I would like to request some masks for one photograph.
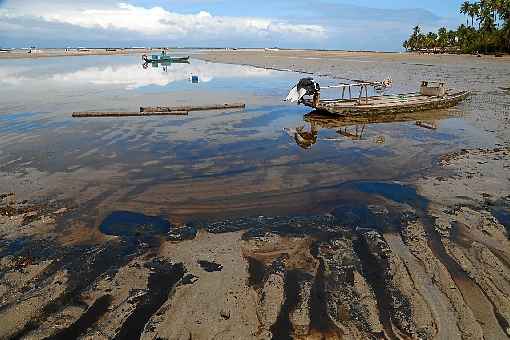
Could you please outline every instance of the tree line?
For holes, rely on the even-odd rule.
[[[460,13],[466,15],[466,23],[459,26],[456,30],[452,30],[442,27],[436,32],[423,33],[420,26],[415,26],[408,40],[404,41],[403,46],[407,51],[416,51],[440,53],[487,53],[510,52],[510,0],[482,0],[474,2],[465,1],[460,8]]]

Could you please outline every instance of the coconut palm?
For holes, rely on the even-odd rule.
[[[465,15],[469,16],[471,5],[472,4],[468,1],[463,2],[460,9],[460,13]],[[469,25],[468,20],[467,18],[466,21],[466,25]]]
[[[435,49],[437,46],[437,34],[433,32],[429,32],[426,36],[424,43],[425,45],[424,47],[428,50],[435,50]]]
[[[440,49],[444,52],[448,44],[448,31],[445,27],[441,27],[438,31],[438,45],[442,48]]]
[[[504,42],[505,47],[507,52],[510,52],[510,23],[507,21],[504,25],[502,29],[502,34]]]
[[[505,22],[506,23],[508,23],[510,19],[510,0],[500,0],[498,9],[499,19]]]
[[[508,52],[510,52],[510,0],[501,0],[498,7],[498,14],[499,18],[503,23],[501,30],[501,37],[504,48]]]
[[[420,48],[419,43],[420,45],[419,39],[420,33],[421,35],[421,30],[420,26],[416,26],[413,28],[413,32],[408,42],[408,48],[412,51],[414,51]]]
[[[420,26],[415,26],[411,35],[405,43],[405,48],[412,51],[424,49],[428,50],[440,48],[442,52],[451,51],[458,51],[464,53],[471,53],[483,50],[487,53],[489,52],[504,51],[510,52],[510,0],[480,0],[475,2],[465,1],[460,5],[460,13],[464,14],[471,18],[471,25],[469,25],[469,20],[464,24],[460,25],[457,30],[449,30],[443,26],[435,33],[424,34],[421,30]],[[479,25],[475,29],[475,20]]]
[[[481,24],[481,29],[485,32],[490,32],[494,31],[495,27],[495,24],[493,11],[490,0],[481,0],[480,3],[479,19]]]
[[[408,51],[409,49],[409,45],[408,40],[406,40],[402,43],[404,44],[402,45],[405,50]]]
[[[420,26],[418,25],[414,27],[413,30],[413,35],[418,36],[420,34],[421,30]]]
[[[468,14],[468,15],[471,19],[471,26],[474,27],[474,18],[478,16],[480,8],[479,3],[475,3],[477,2],[470,4],[468,10],[467,8]]]
[[[466,49],[469,41],[470,41],[470,32],[468,27],[463,24],[457,29],[456,36],[457,34],[458,44],[461,49]]]
[[[507,22],[510,16],[510,0],[493,0],[494,11],[495,15],[494,20],[496,22],[498,18],[503,24],[503,25]],[[499,27],[499,22],[498,25]]]
[[[447,34],[448,46],[454,48],[457,46],[458,40],[457,32],[452,30],[449,30]]]

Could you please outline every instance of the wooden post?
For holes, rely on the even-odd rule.
[[[320,91],[316,91],[314,94],[313,99],[313,106],[314,108],[318,108],[320,101]]]

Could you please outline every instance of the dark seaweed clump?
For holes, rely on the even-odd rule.
[[[218,272],[222,270],[223,268],[223,266],[214,262],[207,261],[203,260],[199,260],[198,263],[202,269],[203,269],[208,272]]]

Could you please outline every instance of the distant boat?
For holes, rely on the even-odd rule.
[[[163,62],[178,63],[189,63],[189,56],[183,57],[175,57],[169,56],[164,53],[160,54],[162,55],[152,55],[150,59],[145,53],[142,57],[142,59],[147,63],[159,63]]]
[[[38,49],[34,46],[30,47],[30,48],[27,53],[31,54],[34,53],[42,53],[42,50]]]

